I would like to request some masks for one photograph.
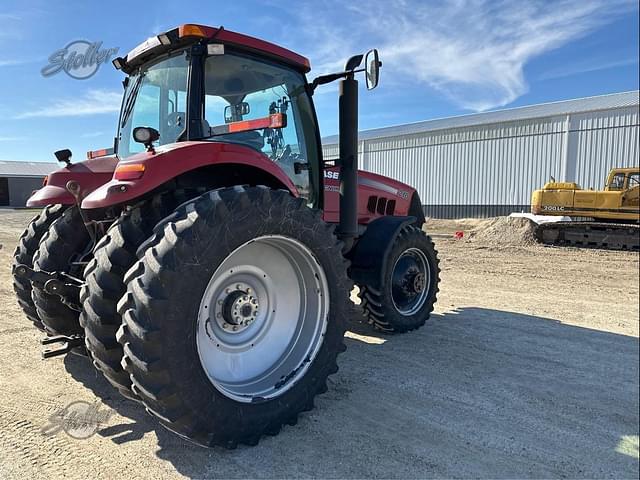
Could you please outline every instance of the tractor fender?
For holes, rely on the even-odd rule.
[[[112,179],[95,190],[82,201],[82,209],[103,208],[132,201],[175,178],[183,174],[201,167],[216,165],[231,165],[236,164],[254,167],[268,173],[284,186],[295,196],[299,196],[297,189],[281,167],[261,152],[241,144],[204,141],[186,141],[158,147],[153,150],[135,154],[120,162],[117,167]],[[129,165],[135,165],[142,170],[138,178],[118,179],[118,170]]]
[[[382,276],[386,269],[390,252],[397,236],[402,228],[416,222],[416,218],[412,216],[384,216],[369,223],[364,233],[359,239],[349,254],[351,262],[351,279],[357,284],[366,285],[380,290],[382,283]]]
[[[104,156],[69,165],[51,173],[47,176],[46,183],[41,189],[35,191],[26,202],[26,207],[37,207],[55,204],[71,205],[77,203],[76,199],[67,188],[69,181],[77,183],[79,197],[83,198],[111,179],[118,160],[115,156]]]

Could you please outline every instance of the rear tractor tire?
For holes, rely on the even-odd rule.
[[[70,207],[57,220],[53,222],[41,241],[33,260],[34,270],[38,270],[50,272],[64,272],[77,278],[82,278],[83,266],[80,262],[90,253],[92,242],[79,211],[78,207]],[[59,296],[48,294],[40,287],[33,285],[32,296],[38,315],[48,333],[64,335],[74,335],[83,334],[78,320],[79,312],[64,304]]]
[[[80,317],[80,323],[85,333],[85,346],[91,355],[94,365],[119,392],[127,398],[137,400],[131,389],[131,381],[128,373],[123,370],[121,362],[123,354],[122,346],[116,341],[116,333],[121,324],[121,318],[116,305],[127,289],[124,280],[125,274],[137,260],[136,252],[142,243],[152,235],[154,226],[173,211],[177,206],[200,193],[196,190],[178,190],[158,195],[124,212],[110,227],[95,247],[92,259],[87,266],[84,273],[85,283],[81,291],[80,297],[83,307]]]
[[[366,285],[359,285],[361,302],[365,315],[375,328],[386,333],[404,333],[423,326],[433,310],[438,290],[440,269],[436,250],[432,240],[420,228],[410,225],[403,228],[398,234],[390,251],[386,269],[382,274],[381,289]]]
[[[295,425],[299,413],[313,408],[314,397],[327,389],[326,378],[337,371],[336,357],[344,348],[345,318],[353,312],[348,296],[352,286],[339,242],[333,234],[334,227],[323,222],[319,213],[284,191],[274,191],[264,187],[215,189],[177,208],[172,215],[156,226],[154,236],[146,243],[141,258],[126,276],[127,291],[119,306],[124,321],[117,335],[124,349],[123,364],[133,383],[132,388],[149,411],[158,418],[163,426],[200,445],[233,448],[240,443],[255,445],[262,435],[276,435],[283,424]]]
[[[21,264],[33,269],[33,258],[43,237],[47,232],[53,222],[59,218],[65,210],[66,206],[57,204],[47,206],[35,217],[31,221],[21,236],[14,252],[12,269],[13,279],[13,287],[16,294],[18,303],[29,320],[40,330],[44,330],[44,326],[39,317],[34,303],[31,296],[32,288],[31,281],[27,279],[15,275],[15,268]]]

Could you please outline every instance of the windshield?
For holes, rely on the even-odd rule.
[[[117,138],[118,142],[117,154],[122,158],[144,151],[145,146],[134,141],[132,135],[133,128],[142,126],[155,128],[160,134],[160,138],[157,144],[162,145],[175,142],[183,132],[185,127],[188,62],[186,54],[182,52],[145,67],[131,76],[124,94]]]

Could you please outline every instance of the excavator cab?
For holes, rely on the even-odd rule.
[[[638,186],[640,181],[640,171],[636,168],[614,168],[609,172],[605,188],[606,191],[619,191],[631,189],[635,186]]]
[[[640,204],[640,172],[637,171],[628,173],[626,177],[626,182],[624,192],[622,196],[622,206],[633,206],[638,207]]]
[[[639,205],[640,193],[640,170],[637,168],[614,168],[609,173],[605,187],[605,191],[610,192],[617,192],[619,196],[619,203],[620,207],[636,207]]]

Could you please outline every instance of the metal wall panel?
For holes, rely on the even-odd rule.
[[[586,187],[601,187],[609,169],[613,167],[638,165],[639,116],[637,105],[597,111],[453,128],[379,138],[360,140],[360,168],[397,179],[415,187],[418,191],[426,211],[434,216],[491,215],[508,211],[519,211],[530,202],[531,191],[540,187],[552,176],[559,180],[574,180]],[[338,145],[325,145],[325,158],[338,158]]]
[[[639,119],[638,106],[601,112],[591,112],[572,116],[572,124],[570,134],[571,142],[575,143],[575,172],[572,178],[584,188],[603,188],[608,171],[614,167],[628,167],[640,165],[638,144],[639,140]]]

